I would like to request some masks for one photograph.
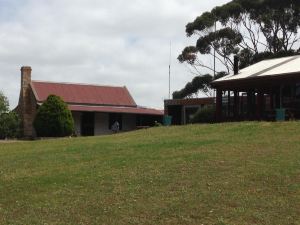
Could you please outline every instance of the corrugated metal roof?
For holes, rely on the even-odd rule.
[[[279,58],[267,60],[264,60],[260,62],[245,68],[239,71],[238,75],[231,74],[214,81],[213,83],[214,83],[237,80],[253,78],[269,76],[275,76],[281,75],[299,73],[300,75],[300,56],[298,55],[299,56],[295,56]]]
[[[96,106],[76,105],[68,105],[68,106],[71,111],[90,112],[97,112],[116,113],[122,113],[135,114],[154,115],[162,116],[164,115],[164,111],[162,110],[158,110],[149,108],[139,107],[123,107],[103,106]]]
[[[31,84],[33,91],[38,102],[44,102],[50,94],[53,94],[61,97],[66,103],[81,104],[99,105],[120,106],[126,106],[135,107],[136,103],[125,86],[123,87],[102,86],[82,84],[64,83],[55,83],[39,81],[32,81]]]

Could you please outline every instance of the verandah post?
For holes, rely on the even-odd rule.
[[[222,120],[222,91],[221,89],[217,89],[216,94],[216,120],[217,122],[221,122]]]
[[[260,120],[261,120],[263,115],[261,114],[263,114],[264,100],[264,95],[262,91],[259,91],[257,95],[257,119]]]
[[[238,91],[234,91],[234,119],[237,120],[239,116],[239,110],[240,112],[239,107],[240,109],[239,104],[240,106],[239,102],[240,98],[239,100],[239,93]]]

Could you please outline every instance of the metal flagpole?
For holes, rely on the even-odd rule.
[[[171,40],[170,42],[170,50],[169,54],[170,52],[169,57],[169,99],[171,99]]]
[[[216,51],[214,46],[214,79],[216,79]],[[215,99],[216,95],[216,90],[214,90],[213,92],[213,96]],[[216,31],[216,20],[215,18],[214,31],[215,33]]]
[[[214,46],[214,80],[216,76],[216,51]],[[216,19],[215,21],[214,30],[215,28],[214,32],[216,32]]]

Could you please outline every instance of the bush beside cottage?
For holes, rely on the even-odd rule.
[[[63,137],[72,135],[74,132],[74,121],[72,115],[65,102],[58,96],[53,95],[49,95],[47,99],[39,108],[33,124],[36,131],[38,137]]]

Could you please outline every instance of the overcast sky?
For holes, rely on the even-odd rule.
[[[172,67],[171,92],[181,88],[194,77],[186,67],[178,62],[176,58],[185,46],[194,44],[195,40],[186,37],[185,26],[203,12],[228,2],[228,0],[132,0],[128,1],[118,0],[0,0],[0,61],[1,65],[0,82],[0,88],[9,99],[11,108],[15,107],[18,101],[20,86],[20,67],[24,65],[32,66],[32,79],[38,80],[100,84],[118,86],[127,86],[138,105],[163,108],[163,99],[168,97],[168,81],[169,45],[172,41]]]

